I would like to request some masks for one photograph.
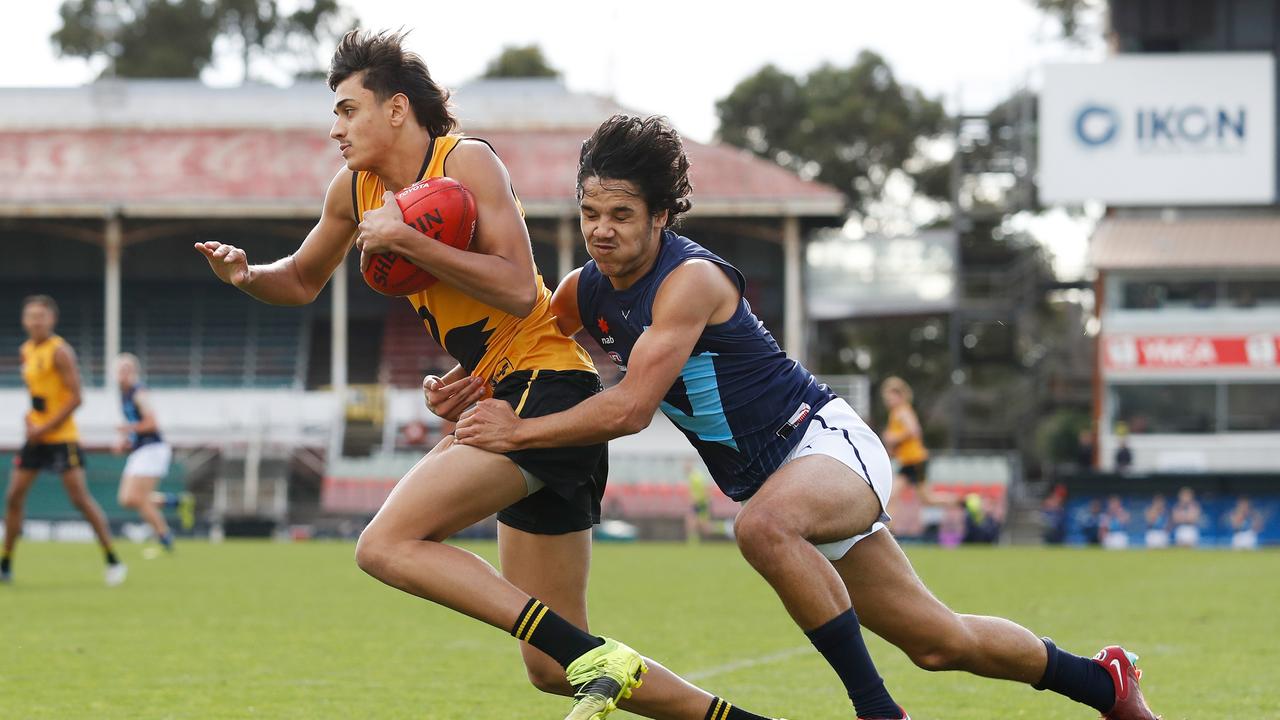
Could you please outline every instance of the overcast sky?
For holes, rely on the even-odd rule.
[[[607,94],[640,111],[668,114],[683,132],[697,139],[708,140],[715,130],[714,104],[740,80],[768,62],[800,74],[824,62],[847,64],[862,49],[872,49],[886,56],[901,81],[917,85],[931,95],[944,97],[950,109],[983,110],[1025,82],[1045,59],[1088,58],[1098,53],[1056,41],[1057,25],[1034,9],[1030,0],[898,0],[686,2],[609,3],[476,0],[464,4],[391,0],[344,0],[367,28],[411,27],[410,45],[424,57],[436,78],[450,86],[477,76],[504,45],[538,43],[572,89]],[[82,61],[56,58],[47,38],[59,27],[58,0],[15,0],[6,7],[7,40],[0,48],[0,86],[76,85],[93,79],[97,69]],[[234,84],[240,79],[240,64],[231,51],[203,77],[211,84]]]
[[[769,62],[798,75],[823,63],[848,64],[862,48],[885,55],[900,81],[921,87],[930,96],[943,98],[949,110],[983,111],[1023,84],[1038,82],[1037,69],[1044,61],[1100,58],[1100,48],[1080,48],[1057,40],[1057,24],[1034,9],[1031,0],[843,0],[815,0],[712,2],[531,2],[527,0],[473,0],[467,4],[395,0],[343,0],[366,28],[412,28],[409,45],[423,56],[438,81],[454,86],[478,75],[504,45],[537,43],[572,89],[609,95],[637,111],[667,114],[685,135],[708,141],[716,129],[714,104],[740,80]],[[0,48],[0,86],[66,86],[92,81],[100,68],[79,60],[57,58],[47,38],[59,27],[58,0],[13,0],[6,4],[6,41]],[[204,72],[205,82],[222,85],[239,83],[241,68],[232,48],[226,47],[216,66]],[[285,6],[295,6],[298,0],[283,0]]]

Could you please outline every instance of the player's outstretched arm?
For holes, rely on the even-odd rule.
[[[195,244],[195,249],[205,257],[216,276],[261,301],[276,305],[301,305],[313,302],[352,246],[356,225],[351,195],[351,172],[344,169],[337,174],[327,190],[321,217],[296,252],[266,265],[250,265],[243,249],[231,245],[211,241]]]
[[[565,411],[537,418],[519,419],[505,401],[485,400],[463,414],[454,433],[460,443],[500,452],[522,449],[595,444],[640,431],[649,425],[663,398],[683,369],[706,325],[737,303],[738,291],[720,268],[706,261],[689,261],[668,276],[654,300],[652,325],[637,340],[628,360],[628,370],[623,380],[616,386],[594,396]]]
[[[447,157],[446,172],[470,191],[476,200],[477,220],[476,231],[469,250],[460,250],[428,238],[404,223],[402,215],[388,192],[383,208],[366,213],[360,226],[358,244],[362,251],[362,270],[372,253],[395,252],[449,284],[481,302],[518,317],[528,317],[538,299],[531,245],[527,229],[516,202],[506,168],[488,146],[482,143],[463,141]]]

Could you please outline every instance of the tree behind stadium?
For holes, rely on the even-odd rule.
[[[489,62],[482,77],[487,78],[535,78],[558,77],[561,73],[550,65],[540,47],[535,44],[524,46],[505,46],[499,54]]]
[[[863,51],[848,68],[825,64],[803,77],[795,77],[769,64],[737,84],[728,96],[717,102],[720,139],[787,167],[801,175],[832,185],[848,197],[853,209],[863,216],[881,196],[886,181],[899,170],[915,181],[916,191],[939,200],[947,198],[946,164],[927,161],[919,151],[921,141],[940,137],[947,128],[947,117],[940,101],[928,98],[916,88],[898,82],[886,61],[875,52]]]
[[[280,12],[277,0],[64,0],[59,10],[63,25],[50,38],[59,55],[108,61],[102,76],[146,78],[195,78],[214,61],[214,43],[221,38],[229,39],[240,51],[244,69],[243,81],[249,81],[253,58],[269,56],[277,67],[282,57],[292,58],[296,76],[311,76],[322,70],[315,56],[318,45],[341,34],[350,20],[338,0],[315,0],[291,13]]]

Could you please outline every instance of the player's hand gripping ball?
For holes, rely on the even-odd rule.
[[[405,188],[394,196],[406,223],[425,235],[459,249],[467,250],[474,235],[477,218],[475,198],[463,185],[448,177],[426,179]],[[437,278],[400,255],[390,252],[373,255],[363,275],[367,284],[379,293],[390,296],[406,296],[425,290],[437,282]]]

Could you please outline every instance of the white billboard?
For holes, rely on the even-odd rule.
[[[1039,190],[1042,203],[1071,203],[1093,200],[1119,205],[1271,204],[1275,201],[1276,145],[1274,60],[1270,54],[1237,53],[1120,56],[1101,63],[1046,65],[1039,109]]]

